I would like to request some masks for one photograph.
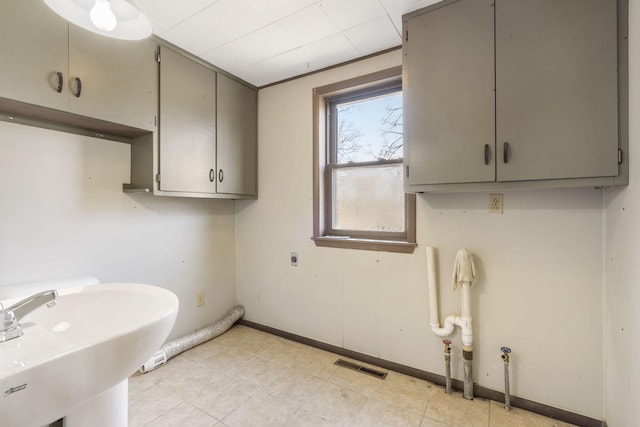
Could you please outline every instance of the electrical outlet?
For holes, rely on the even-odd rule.
[[[503,194],[490,194],[489,197],[489,213],[503,214]]]
[[[205,305],[205,295],[203,292],[197,294],[197,299],[196,304],[199,308],[200,307]]]
[[[291,266],[298,266],[298,254],[295,252],[291,252],[290,261],[291,262]]]

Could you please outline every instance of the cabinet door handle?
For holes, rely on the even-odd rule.
[[[81,95],[82,87],[81,79],[79,77],[75,77],[74,79],[76,91],[75,90],[74,97],[75,95],[78,99]]]
[[[489,165],[490,161],[490,148],[489,144],[485,144],[484,149],[484,163],[485,165]]]
[[[213,169],[210,169],[209,174],[209,178],[210,182],[214,182],[215,177],[215,173]]]
[[[56,92],[61,93],[63,88],[63,73],[61,72],[56,72],[57,80],[57,84],[56,89],[55,87]]]
[[[221,169],[220,168],[218,175],[218,180],[220,183],[223,182],[224,176],[223,170]]]
[[[508,142],[504,142],[503,147],[503,161],[506,165],[508,163],[510,155],[510,147]]]

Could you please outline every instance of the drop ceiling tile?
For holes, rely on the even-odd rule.
[[[297,48],[274,57],[268,58],[238,70],[236,75],[252,83],[258,87],[301,75],[343,62],[358,56],[358,52],[342,34],[336,34],[325,39]]]
[[[226,55],[213,56],[211,55],[208,56],[202,55],[201,58],[210,63],[214,65],[219,69],[221,69],[231,74],[238,76],[237,71],[242,68],[240,65],[243,60],[247,60],[247,58],[239,58],[238,56]],[[253,60],[253,56],[252,58],[248,60]]]
[[[396,30],[399,34],[402,34],[402,18],[403,14],[400,10],[396,10],[389,13],[390,18]]]
[[[401,45],[401,15],[436,2],[436,0],[191,0],[184,2],[173,0],[137,0],[141,10],[150,18],[156,34],[170,42],[253,84],[260,86],[350,60],[391,47]]]
[[[137,5],[143,13],[152,23],[153,30],[154,34],[159,34],[215,3],[220,0],[192,0],[184,2],[172,0],[136,0]]]
[[[198,55],[224,45],[234,40],[256,31],[270,24],[270,18],[255,12],[252,0],[221,0],[160,35],[197,55]]]
[[[402,10],[409,4],[413,2],[412,0],[380,0],[380,1],[383,6],[388,12],[391,11]]]
[[[160,37],[181,48],[197,56],[198,56],[203,52],[209,49],[200,39],[192,35],[186,34],[179,29],[173,28],[163,32]]]
[[[250,0],[253,6],[252,10],[264,17],[272,22],[282,19],[294,13],[304,9],[318,2],[320,0]]]
[[[229,67],[242,67],[291,50],[299,46],[296,40],[289,37],[277,24],[272,24],[266,27],[219,47],[202,54],[202,58],[222,68],[228,69],[222,65]]]
[[[305,45],[310,43],[330,36],[339,33],[339,29],[331,21],[317,4],[308,7],[286,17],[276,22],[288,36],[297,40],[299,45]]]
[[[400,35],[388,16],[384,16],[360,25],[349,30],[345,31],[345,35],[358,50],[361,56],[370,54],[401,45],[402,40]]]
[[[380,0],[385,9],[389,12],[399,12],[401,15],[441,1],[442,0]]]
[[[288,77],[307,73],[350,60],[359,56],[359,53],[343,34],[336,34],[320,40],[276,56],[275,59],[284,69],[288,71]]]
[[[380,0],[388,12],[392,22],[399,34],[402,34],[402,16],[407,13],[411,12],[430,5],[436,3],[441,0]]]
[[[329,18],[339,29],[344,30],[348,29],[382,16],[386,15],[386,11],[378,0],[323,0],[318,4]]]
[[[268,58],[250,65],[250,66],[238,69],[234,74],[238,77],[253,84],[258,87],[268,84],[286,79],[289,75],[288,71],[284,69],[278,61],[273,58]]]

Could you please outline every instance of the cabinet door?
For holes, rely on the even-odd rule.
[[[496,116],[498,153],[497,172],[499,181],[507,181],[612,176],[617,176],[617,23],[616,0],[497,0],[496,5]],[[506,141],[509,145],[508,163],[504,162],[502,149]]]
[[[155,43],[150,40],[129,41],[107,38],[87,31],[74,25],[69,25],[69,70],[70,112],[151,131],[155,130],[155,122],[157,103],[157,63],[155,59]],[[76,77],[82,83],[79,98]]]
[[[18,1],[0,1],[0,64],[0,97],[12,99],[65,111],[68,107],[68,96],[64,82],[68,81],[67,46],[67,22],[52,11],[41,0],[22,0]],[[58,80],[58,73],[62,73],[63,85],[61,92],[57,92]]]
[[[461,0],[410,18],[405,21],[405,34],[403,68],[404,129],[405,163],[408,168],[407,181],[409,185],[491,181],[495,180],[494,81],[494,40],[493,27],[494,11],[490,1]],[[485,163],[485,149],[488,158]]]
[[[160,68],[160,110],[159,149],[160,190],[165,191],[205,193],[216,193],[216,134],[215,130],[216,110],[216,72],[169,49],[162,48]]]
[[[256,195],[257,147],[257,96],[256,91],[222,74],[218,74],[217,79],[217,158],[218,174],[217,193],[248,195]]]

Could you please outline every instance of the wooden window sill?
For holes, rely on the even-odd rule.
[[[366,250],[390,252],[403,253],[412,253],[417,245],[415,242],[399,241],[353,238],[325,236],[313,237],[312,238],[317,246],[337,248]]]

